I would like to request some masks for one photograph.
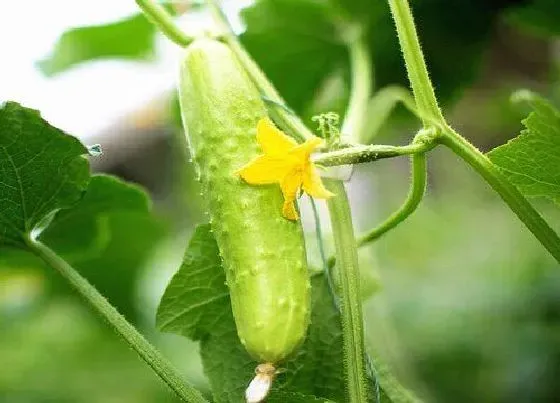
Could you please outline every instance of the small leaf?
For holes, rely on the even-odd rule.
[[[156,318],[157,327],[164,331],[180,334],[194,340],[199,340],[213,331],[216,325],[223,317],[229,304],[229,293],[222,267],[217,245],[210,229],[210,224],[205,224],[196,228],[187,248],[182,265],[169,284],[161,300]]]
[[[109,216],[114,213],[125,212],[137,212],[149,214],[151,208],[149,200],[143,190],[135,185],[128,184],[115,177],[104,175],[94,175],[84,196],[73,208],[59,211],[49,225],[41,234],[39,239],[45,243],[68,261],[73,263],[86,260],[90,258],[99,256],[111,241],[111,233],[109,223]]]
[[[84,157],[88,150],[75,138],[48,124],[37,111],[23,107],[14,102],[9,102],[0,107],[0,245],[25,248],[25,238],[45,220],[47,216],[56,210],[70,207],[80,199],[89,182],[89,164]]]
[[[143,265],[165,233],[164,228],[152,211],[148,196],[142,188],[108,175],[97,175],[92,177],[89,187],[83,198],[73,208],[58,212],[51,223],[40,236],[40,240],[46,244],[72,265],[85,277],[124,315],[133,322],[137,319],[137,306],[135,302],[138,282],[143,269]],[[69,290],[66,285],[59,282],[59,276],[55,274],[51,277],[57,293],[65,293]]]
[[[155,27],[142,13],[131,16],[122,20],[104,25],[80,27],[66,31],[60,38],[49,56],[38,63],[38,66],[45,75],[52,76],[62,72],[82,62],[100,59],[115,58],[136,60],[141,59],[150,59],[154,54],[154,41]]]
[[[523,122],[526,129],[522,130],[521,134],[504,145],[497,147],[488,153],[489,158],[500,167],[509,179],[526,195],[532,197],[545,197],[551,199],[560,204],[560,112],[551,103],[540,97],[534,95],[529,98],[529,102],[533,110]]]

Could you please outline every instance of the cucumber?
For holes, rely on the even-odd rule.
[[[217,41],[205,38],[196,40],[187,49],[181,66],[179,90],[182,118],[191,154],[197,169],[212,228],[223,260],[239,339],[253,358],[261,362],[274,364],[283,360],[297,348],[304,340],[309,322],[310,308],[310,283],[301,224],[282,217],[283,196],[278,185],[252,186],[245,183],[235,172],[261,153],[256,141],[257,122],[268,114],[259,93],[228,47]]]

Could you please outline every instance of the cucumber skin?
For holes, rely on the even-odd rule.
[[[282,217],[283,196],[278,185],[252,186],[245,183],[235,172],[261,152],[256,141],[256,127],[259,120],[267,115],[265,106],[257,90],[226,45],[210,39],[198,39],[188,47],[181,66],[179,93],[183,123],[206,201],[212,227],[224,264],[238,336],[249,353],[260,362],[276,363],[283,360],[303,342],[309,322],[310,308],[310,283],[306,260],[304,240],[300,222],[292,222]]]

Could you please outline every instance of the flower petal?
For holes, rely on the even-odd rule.
[[[323,184],[319,174],[317,170],[314,165],[310,163],[305,170],[303,177],[303,182],[302,186],[303,190],[311,196],[317,198],[326,199],[331,197],[335,195],[326,189]]]
[[[289,156],[293,161],[297,161],[301,164],[307,163],[309,161],[311,153],[318,147],[322,145],[325,142],[320,138],[315,136],[298,145],[289,151]]]
[[[303,181],[303,177],[302,172],[296,169],[293,169],[285,176],[280,184],[282,191],[285,200],[296,200],[297,193],[301,186]]]
[[[273,155],[286,154],[299,144],[293,139],[285,134],[275,126],[269,118],[261,118],[257,125],[257,140],[265,154]]]
[[[287,162],[287,161],[281,158],[276,158],[265,155],[262,155],[257,157],[243,167],[237,172],[244,180],[250,184],[268,184],[280,182],[284,179],[292,167]]]
[[[282,215],[283,213],[284,218],[291,220],[296,220],[300,217],[299,216],[295,207],[295,200],[285,200],[283,206]]]

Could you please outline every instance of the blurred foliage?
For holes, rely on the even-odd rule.
[[[45,75],[54,76],[78,64],[89,61],[101,59],[115,58],[135,60],[150,59],[154,58],[154,38],[156,31],[155,26],[142,14],[137,14],[120,21],[104,25],[80,27],[67,31],[61,36],[51,54],[43,60],[38,62],[38,66]]]
[[[247,28],[241,36],[242,42],[278,88],[290,106],[298,112],[302,112],[312,101],[326,79],[339,68],[347,69],[347,57],[344,41],[363,30],[370,46],[376,86],[380,88],[391,84],[408,85],[404,64],[387,2],[371,0],[352,1],[272,0],[258,0],[255,5],[244,10],[243,15]],[[507,1],[419,0],[411,3],[432,80],[435,84],[437,96],[443,103],[457,97],[458,91],[476,78],[482,54],[488,43],[501,11],[521,1]],[[450,60],[461,60],[461,63],[450,63]]]
[[[556,0],[533,0],[527,4],[514,8],[507,15],[510,21],[531,32],[546,37],[551,36],[560,36],[560,9]]]

